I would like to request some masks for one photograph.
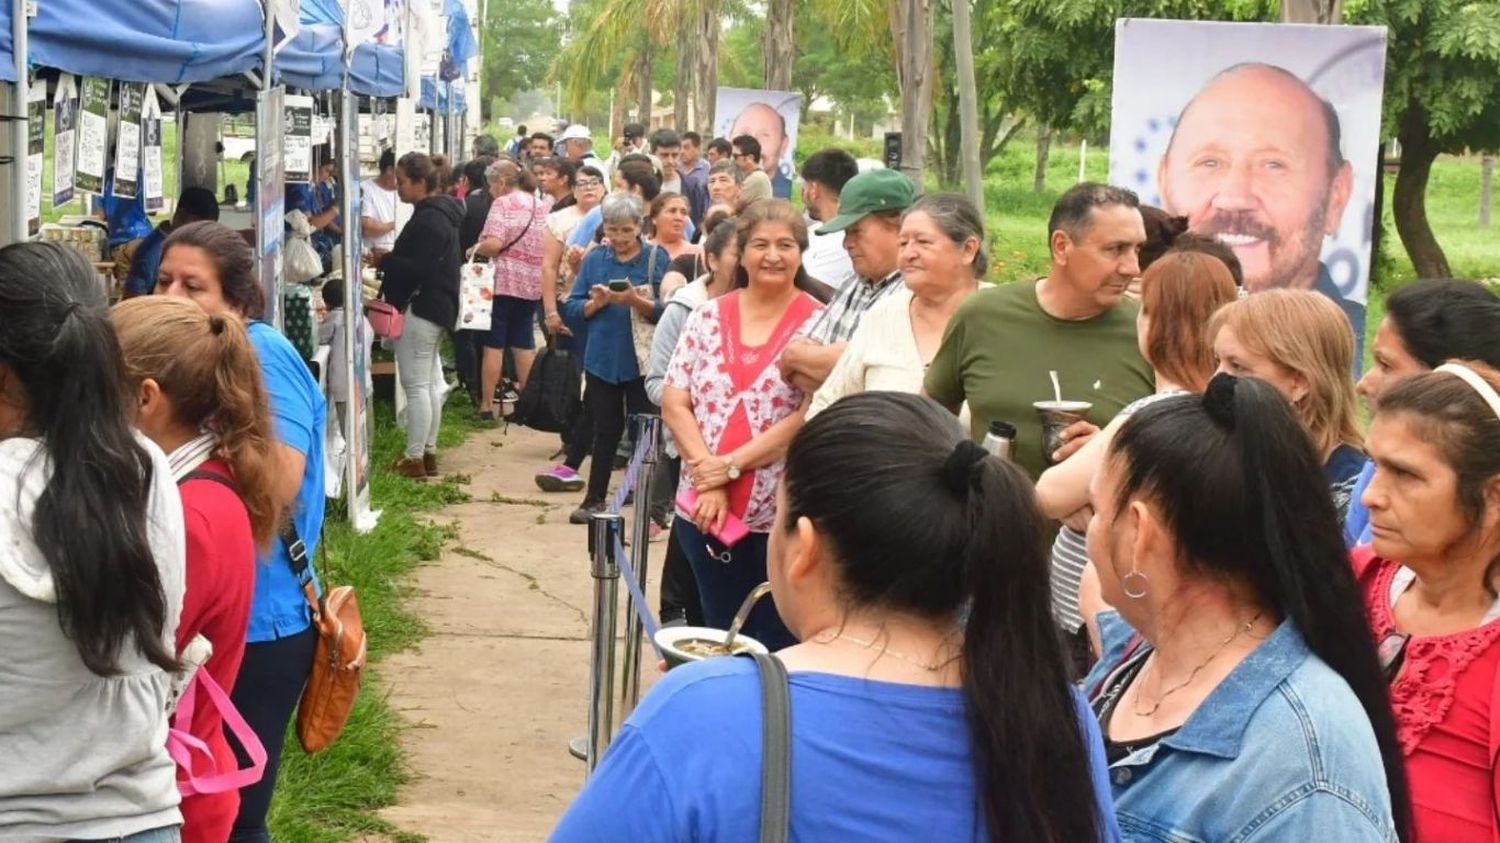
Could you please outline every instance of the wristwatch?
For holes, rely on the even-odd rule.
[[[741,476],[741,470],[734,462],[732,457],[726,457],[726,475],[729,481],[737,481]]]

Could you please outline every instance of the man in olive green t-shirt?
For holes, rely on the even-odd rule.
[[[1050,464],[1042,451],[1041,420],[1032,403],[1054,397],[1048,371],[1057,371],[1063,399],[1092,402],[1088,420],[1101,428],[1126,405],[1154,391],[1154,373],[1138,349],[1136,326],[1138,306],[1123,296],[1128,285],[1139,274],[1138,253],[1146,238],[1137,198],[1128,190],[1086,182],[1066,191],[1054,207],[1049,224],[1051,267],[1047,276],[1035,282],[1015,282],[972,294],[953,316],[925,378],[925,393],[954,411],[966,400],[971,410],[971,435],[981,439],[992,420],[1007,421],[1017,428],[1013,459],[1034,479]]]

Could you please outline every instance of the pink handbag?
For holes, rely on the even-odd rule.
[[[375,334],[386,339],[394,340],[400,337],[404,328],[404,314],[391,303],[378,299],[365,303],[364,308],[365,314]]]
[[[260,781],[267,763],[267,752],[255,733],[233,705],[229,697],[205,670],[198,669],[188,684],[176,708],[174,722],[183,724],[183,728],[173,727],[169,730],[167,744],[168,753],[185,776],[177,782],[180,795],[215,794],[237,790]],[[224,725],[250,758],[251,767],[221,772],[216,769],[216,759],[208,746],[189,731],[197,701],[197,691],[201,687],[210,702],[219,712]],[[198,774],[205,765],[194,766],[194,755],[203,757],[210,773]]]

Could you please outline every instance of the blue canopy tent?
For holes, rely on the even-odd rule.
[[[263,17],[257,0],[138,0],[104,3],[93,0],[46,0],[37,4],[37,15],[29,20],[29,60],[33,65],[56,68],[76,75],[100,76],[123,81],[175,84],[201,82],[239,75],[262,64]],[[11,37],[9,21],[3,26],[7,44]]]
[[[9,3],[2,3],[0,7],[0,82],[13,83],[17,81],[17,77],[14,58],[12,15],[12,9]]]
[[[294,86],[311,90],[330,90],[342,87],[344,71],[344,15],[340,4],[334,0],[303,0],[300,9],[300,32],[275,58],[276,71],[282,80]],[[351,56],[349,71],[349,89],[358,95],[382,97],[395,96],[404,93],[404,57],[402,47],[371,42],[358,45]]]

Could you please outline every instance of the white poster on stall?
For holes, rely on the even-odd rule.
[[[76,135],[78,99],[75,81],[73,75],[64,73],[60,77],[55,90],[53,131],[54,139],[54,167],[52,191],[52,203],[54,207],[64,205],[72,201],[74,194],[74,174],[76,159]]]
[[[363,315],[364,293],[359,269],[363,246],[360,225],[347,227],[344,243],[344,266],[352,268],[346,273],[344,317],[348,320],[345,347],[332,349],[333,354],[344,355],[349,376],[349,401],[345,418],[345,438],[348,444],[347,481],[346,485],[349,517],[355,529],[362,532],[375,528],[380,512],[372,509],[370,482],[373,392],[371,386],[369,325]],[[354,95],[344,92],[341,113],[347,117],[339,127],[340,149],[357,149],[359,136],[359,110]],[[341,181],[347,185],[358,185],[360,176],[358,155],[343,155],[341,161]],[[342,191],[343,212],[347,219],[360,219],[362,193],[356,189]]]
[[[130,83],[121,83],[117,107],[119,113],[115,159],[115,173],[114,192],[117,197],[136,198],[141,165],[141,116],[145,85]]]
[[[257,267],[265,304],[263,320],[280,330],[282,325],[281,302],[281,280],[283,273],[283,246],[285,203],[282,144],[285,134],[282,122],[286,115],[284,87],[277,86],[260,92],[257,96],[256,127],[256,192],[254,211],[256,215]]]
[[[416,101],[410,98],[404,97],[397,99],[395,117],[395,140],[394,153],[397,161],[408,152],[423,151],[418,145]],[[397,202],[395,220],[397,234],[401,231],[412,213],[412,206],[404,202]]]
[[[103,191],[107,165],[108,127],[108,116],[111,104],[112,81],[101,77],[84,77],[80,93],[79,106],[77,110],[78,132],[75,186],[78,190],[97,194]]]
[[[163,171],[163,146],[161,110],[154,86],[146,85],[144,93],[141,118],[142,171],[145,206],[148,213],[156,213],[165,207],[165,195]]]
[[[28,98],[27,201],[26,211],[28,222],[28,235],[39,233],[43,175],[45,166],[45,146],[46,86],[33,79],[28,86]]]
[[[313,112],[314,103],[312,97],[288,95],[284,97],[284,129],[285,133],[284,164],[284,178],[286,183],[310,183],[313,171],[312,152],[314,119]]]
[[[1378,166],[1386,36],[1382,27],[1367,27],[1124,19],[1117,21],[1109,180],[1137,191],[1143,202],[1187,218],[1190,229],[1228,244],[1239,258],[1249,291],[1283,288],[1315,289],[1336,301],[1351,321],[1357,345],[1362,345],[1370,265],[1371,223]]]
[[[730,139],[744,135],[754,136],[760,144],[762,169],[771,180],[773,195],[778,198],[789,198],[796,173],[794,158],[801,111],[801,94],[788,92],[730,88],[720,88],[716,95],[716,113],[718,136]]]

